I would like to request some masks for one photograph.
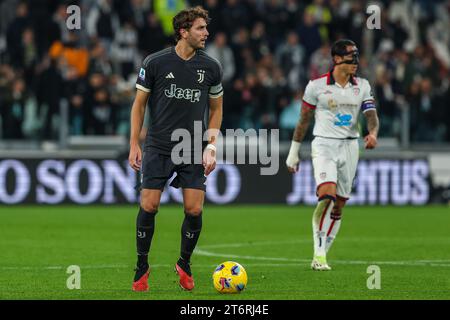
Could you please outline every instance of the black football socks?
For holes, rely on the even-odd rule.
[[[155,221],[155,216],[158,212],[146,212],[144,209],[140,208],[137,218],[136,223],[136,243],[138,260],[137,263],[137,269],[143,269],[143,273],[147,272],[148,266],[148,254],[150,249],[152,238],[154,233]]]
[[[181,232],[181,247],[180,258],[177,263],[190,277],[191,275],[189,264],[191,256],[199,238],[202,226],[202,212],[198,215],[193,215],[185,212],[185,218],[182,225]]]

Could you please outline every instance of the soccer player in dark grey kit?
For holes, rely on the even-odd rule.
[[[155,216],[158,211],[161,195],[166,183],[175,171],[177,175],[173,181],[171,186],[182,187],[185,217],[181,229],[181,244],[180,257],[174,267],[179,276],[179,285],[186,290],[193,290],[194,282],[190,267],[190,258],[198,240],[202,226],[202,212],[208,174],[216,168],[216,140],[222,119],[222,69],[218,61],[208,56],[203,50],[208,36],[207,25],[209,21],[208,12],[199,7],[182,10],[173,19],[173,23],[177,44],[146,57],[140,70],[136,84],[137,90],[131,113],[131,127],[129,165],[136,170],[141,170],[142,189],[140,207],[136,223],[137,267],[132,289],[136,291],[147,291],[149,272],[148,255],[155,226]],[[171,158],[172,148],[181,141],[171,141],[172,132],[177,129],[187,129],[193,137],[195,121],[202,121],[202,135],[208,128],[208,141],[202,144],[203,154],[199,157],[202,163],[189,162],[175,165]],[[139,133],[142,127],[147,100],[149,105],[150,122],[143,153],[139,144]],[[207,128],[204,120],[209,105],[209,119]],[[193,156],[195,148],[189,151]]]

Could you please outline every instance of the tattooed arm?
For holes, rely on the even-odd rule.
[[[367,123],[367,127],[369,134],[364,138],[365,144],[365,148],[368,149],[372,149],[376,147],[377,145],[377,139],[379,128],[379,121],[376,110],[374,109],[372,110],[367,110],[364,114]]]
[[[307,107],[303,105],[301,113],[301,117],[295,129],[293,137],[293,141],[300,142],[300,144],[303,140],[306,134],[310,124],[312,117],[313,119],[314,113],[315,113],[313,108]]]
[[[311,108],[304,104],[303,105],[301,113],[301,117],[295,129],[288,157],[286,161],[286,164],[289,172],[294,173],[298,171],[299,163],[300,159],[299,158],[299,152],[300,146],[307,132],[312,119],[314,115],[314,109]]]

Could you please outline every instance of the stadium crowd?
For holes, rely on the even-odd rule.
[[[381,8],[381,28],[372,30],[366,27],[368,2],[363,1],[325,0],[301,1],[291,0],[208,0],[204,1],[160,0],[81,0],[77,1],[35,0],[2,0],[0,5],[0,110],[2,139],[56,139],[59,122],[60,103],[65,102],[69,109],[69,126],[71,135],[127,135],[129,131],[129,115],[134,96],[137,72],[145,56],[173,44],[171,20],[175,13],[187,6],[201,5],[209,11],[212,21],[208,28],[210,34],[206,51],[222,63],[224,89],[224,128],[281,128],[281,138],[289,140],[300,114],[302,91],[309,80],[331,69],[330,45],[338,38],[350,38],[358,44],[361,55],[359,74],[369,80],[376,98],[381,125],[380,136],[400,138],[401,132],[401,114],[406,109],[410,118],[410,136],[412,142],[450,142],[450,99],[449,95],[450,39],[450,1],[406,0],[373,2]],[[81,29],[67,29],[67,7],[74,4],[81,7]]]

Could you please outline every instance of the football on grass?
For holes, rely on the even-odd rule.
[[[227,261],[220,264],[215,270],[213,274],[213,280],[214,286],[217,291],[221,293],[240,293],[246,288],[248,279],[246,271],[243,266],[238,263],[231,261]]]

